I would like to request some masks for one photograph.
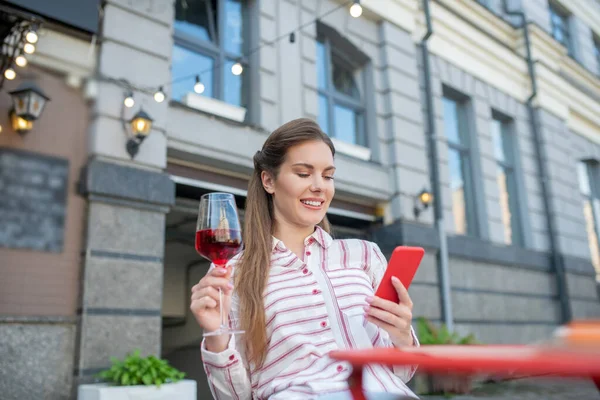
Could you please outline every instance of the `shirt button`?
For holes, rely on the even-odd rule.
[[[316,295],[317,294],[319,293],[319,290],[317,289],[315,289],[311,292]]]
[[[337,367],[337,371],[340,372],[343,370],[343,366],[342,365],[338,365]]]
[[[306,268],[305,269],[304,268],[302,272],[304,273],[302,274],[307,274],[308,273],[308,269]]]
[[[309,256],[311,255],[311,252],[310,251],[306,251],[306,255]]]
[[[321,325],[321,327],[325,328],[327,326],[327,322],[326,321],[322,321],[320,325]]]
[[[230,355],[229,360],[233,360],[231,361],[235,360],[235,355],[231,354],[233,355]]]

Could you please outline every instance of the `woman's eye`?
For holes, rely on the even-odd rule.
[[[309,174],[299,173],[298,172],[298,176],[302,178],[310,177],[309,176]]]
[[[325,176],[324,178],[328,180],[334,180],[334,177],[332,176]]]

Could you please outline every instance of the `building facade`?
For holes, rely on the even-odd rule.
[[[58,230],[50,231],[61,243],[49,251],[26,240],[19,246],[0,227],[0,392],[8,398],[74,398],[78,383],[94,381],[94,374],[110,365],[110,356],[121,357],[136,348],[164,357],[198,381],[198,398],[210,397],[198,352],[202,333],[189,312],[189,290],[209,268],[193,248],[199,195],[214,190],[234,193],[242,210],[253,157],[271,131],[298,116],[312,118],[332,137],[336,146],[336,196],[329,214],[336,237],[360,237],[377,242],[387,256],[398,244],[423,246],[427,253],[411,287],[415,317],[422,316],[488,343],[530,343],[550,336],[557,326],[570,320],[600,316],[598,285],[600,268],[600,1],[588,0],[577,2],[538,0],[362,0],[362,15],[355,19],[349,12],[352,1],[320,0],[152,0],[65,1],[51,8],[42,0],[10,0],[2,12],[8,15],[26,13],[43,19],[39,41],[25,71],[4,84],[1,104],[0,160],[58,159],[68,164],[59,209],[65,211]],[[52,98],[30,132],[17,135],[9,121],[10,99],[8,92],[31,78]],[[153,119],[151,131],[132,158],[128,122],[141,109]],[[417,198],[423,190],[433,192],[437,206],[424,208]],[[3,224],[12,210],[1,200]],[[7,186],[0,185],[0,196],[11,196]],[[0,177],[7,177],[7,164],[1,164]]]

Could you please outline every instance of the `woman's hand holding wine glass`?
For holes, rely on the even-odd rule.
[[[212,262],[214,266],[192,289],[191,304],[190,308],[199,324],[203,328],[208,350],[216,352],[223,351],[228,342],[230,334],[244,332],[231,329],[228,325],[228,319],[231,306],[232,285],[230,279],[233,272],[233,267],[226,264],[242,250],[242,241],[241,228],[234,196],[226,193],[212,193],[201,196],[195,239],[195,246],[198,253],[203,257]]]
[[[231,306],[231,302],[232,286],[228,277],[231,271],[221,267],[216,267],[210,269],[206,275],[197,284],[192,287],[191,304],[190,308],[200,327],[206,332],[211,332],[216,331],[220,328],[222,320],[227,320]],[[205,344],[208,350],[218,353],[225,349],[229,340],[229,335],[207,337]],[[223,316],[221,316],[219,289],[222,289],[222,296],[223,304],[222,308]]]

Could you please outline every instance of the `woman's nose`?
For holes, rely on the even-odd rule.
[[[322,179],[318,177],[315,177],[312,182],[310,190],[314,192],[320,192],[322,189]]]

